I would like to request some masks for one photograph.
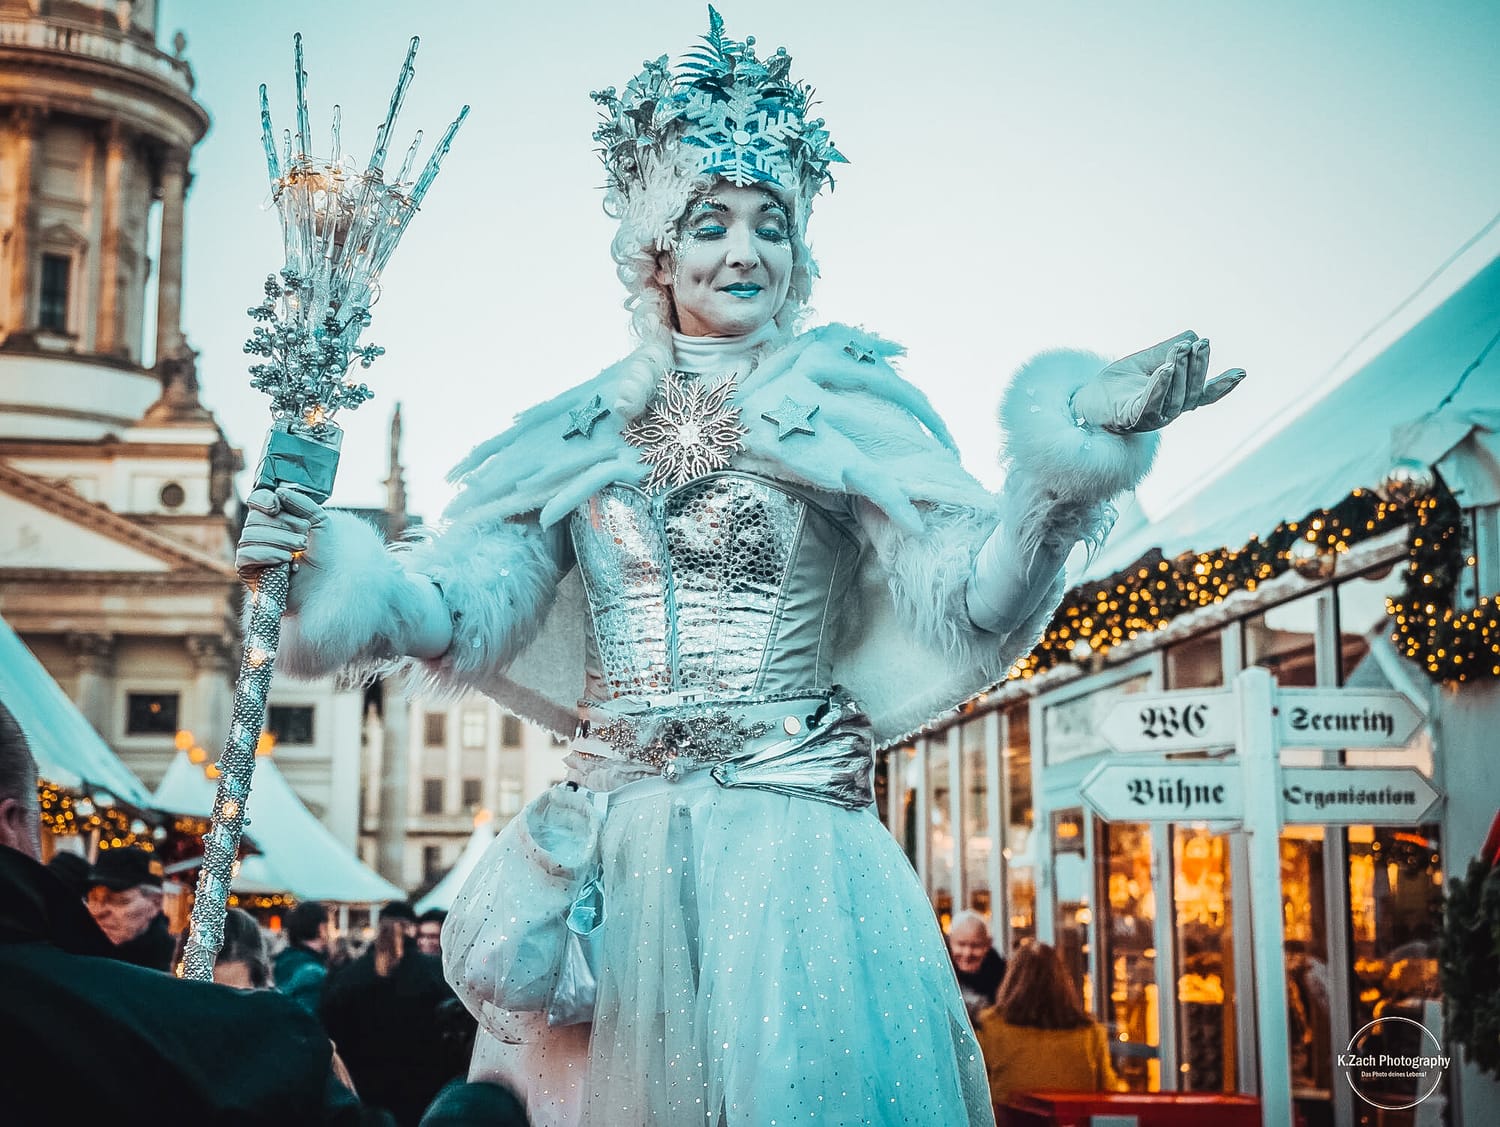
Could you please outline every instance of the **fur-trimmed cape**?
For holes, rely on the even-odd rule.
[[[833,676],[867,707],[880,742],[892,741],[993,683],[1035,642],[1062,593],[1062,574],[1048,575],[1033,594],[1035,607],[1004,635],[986,633],[969,621],[965,593],[977,550],[1002,518],[1021,552],[1041,542],[1101,538],[1113,516],[1108,499],[1143,476],[1155,452],[1155,436],[1116,436],[1077,427],[1068,406],[1069,395],[1107,362],[1088,353],[1048,353],[1021,371],[1001,405],[1009,469],[1004,498],[988,492],[961,467],[954,441],[924,395],[890,366],[900,347],[848,326],[828,324],[762,355],[753,371],[740,377],[735,402],[749,431],[732,467],[828,494],[849,496],[869,542],[846,602]],[[654,386],[660,367],[643,351],[519,417],[512,428],[475,449],[452,473],[461,488],[437,536],[395,548],[407,572],[428,575],[440,585],[456,620],[453,647],[438,661],[412,663],[433,689],[485,691],[507,708],[556,732],[570,732],[583,681],[587,605],[576,569],[566,572],[565,517],[610,483],[640,484],[649,469],[620,433]],[[293,667],[307,674],[322,666],[389,656],[388,633],[341,622],[342,644],[300,635],[294,615],[282,643]],[[373,529],[361,547],[349,543],[348,517],[338,529],[342,558],[299,582],[373,583],[401,600]],[[770,419],[786,401],[816,409],[811,434],[782,432]],[[587,435],[575,432],[575,413],[596,398],[608,410]]]

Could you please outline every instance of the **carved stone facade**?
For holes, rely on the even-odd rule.
[[[172,758],[179,729],[216,754],[227,720],[237,644],[239,585],[231,563],[238,516],[233,479],[243,460],[197,397],[195,358],[180,325],[183,229],[191,153],[210,125],[179,42],[173,55],[156,48],[156,4],[69,0],[0,0],[0,611],[103,736],[148,785],[156,784]]]

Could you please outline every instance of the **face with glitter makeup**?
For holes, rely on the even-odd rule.
[[[671,292],[679,332],[689,336],[720,337],[749,334],[772,320],[786,300],[793,264],[790,218],[786,207],[776,195],[764,188],[720,183],[709,193],[691,203],[683,218],[676,247],[658,266],[657,281]]]

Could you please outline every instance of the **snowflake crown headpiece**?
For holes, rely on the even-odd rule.
[[[784,191],[802,203],[809,203],[825,184],[834,185],[828,166],[848,161],[834,146],[821,118],[809,118],[813,88],[789,77],[791,58],[783,47],[763,61],[755,56],[753,35],[740,42],[725,36],[722,16],[710,5],[708,35],[673,70],[666,55],[647,63],[620,95],[613,87],[590,94],[600,108],[601,121],[593,135],[609,178],[609,188],[626,199],[642,190],[649,190],[661,173],[718,176],[738,186],[767,185]]]

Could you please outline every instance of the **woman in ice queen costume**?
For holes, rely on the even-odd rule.
[[[1000,405],[1007,479],[998,497],[964,473],[944,423],[891,365],[900,348],[847,325],[798,330],[815,271],[804,238],[812,201],[841,161],[782,49],[761,60],[710,11],[710,34],[675,70],[663,56],[618,92],[596,92],[616,258],[641,346],[603,374],[526,413],[454,469],[460,490],[433,537],[388,547],[369,526],[286,491],[254,493],[239,557],[243,573],[295,558],[280,664],[294,675],[405,663],[429,689],[482,690],[519,715],[572,737],[568,782],[544,794],[506,828],[461,895],[442,937],[449,978],[486,1027],[475,1073],[504,1076],[525,1090],[534,1122],[608,1124],[991,1123],[986,1076],[934,915],[906,859],[872,809],[872,751],[1001,678],[1040,634],[1063,590],[1062,560],[1079,539],[1097,545],[1113,521],[1112,500],[1149,470],[1161,425],[1230,391],[1242,371],[1207,380],[1208,345],[1190,332],[1113,364],[1095,355],[1053,352],[1031,361],[1012,381]]]

